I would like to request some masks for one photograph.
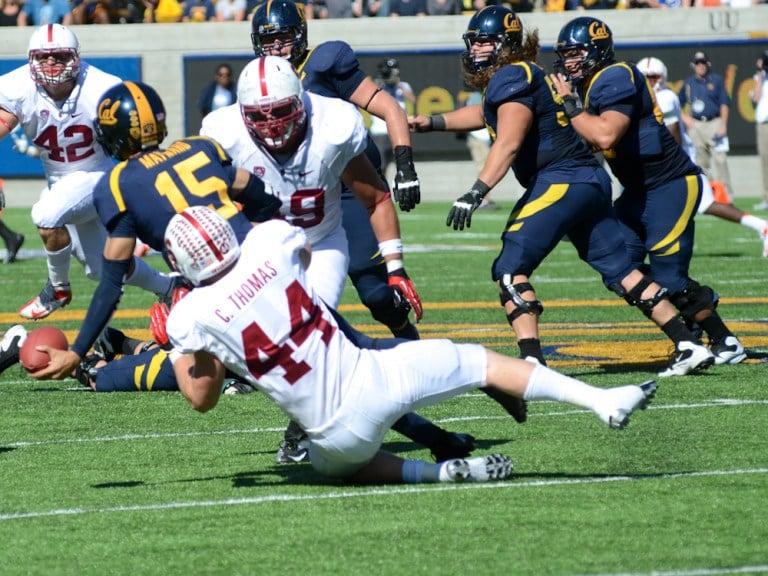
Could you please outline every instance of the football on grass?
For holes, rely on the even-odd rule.
[[[50,357],[47,353],[36,350],[36,346],[47,346],[62,350],[68,350],[68,342],[66,336],[62,330],[52,326],[45,326],[32,330],[28,335],[26,340],[20,350],[19,355],[20,363],[27,372],[33,373],[47,366],[50,361]]]

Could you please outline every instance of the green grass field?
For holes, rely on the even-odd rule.
[[[739,366],[714,367],[699,376],[664,379],[652,407],[634,416],[626,431],[609,431],[590,413],[551,403],[532,404],[528,423],[519,426],[481,392],[465,395],[422,412],[448,429],[470,433],[478,438],[478,453],[503,452],[514,458],[516,475],[509,481],[489,485],[348,486],[324,479],[305,464],[278,467],[273,460],[287,419],[259,393],[224,398],[210,414],[194,413],[178,393],[86,393],[75,381],[35,382],[15,366],[0,376],[0,574],[7,575],[236,575],[507,575],[692,575],[768,573],[768,377],[768,269],[756,232],[709,217],[699,217],[692,277],[715,288],[721,297],[720,313],[749,349],[749,359]],[[573,247],[564,241],[532,278],[543,304],[542,339],[550,366],[600,386],[642,382],[664,365],[671,350],[667,340],[641,314],[604,289],[596,273],[577,259]],[[471,230],[458,233],[443,226],[449,203],[426,203],[401,217],[407,265],[425,304],[422,336],[479,342],[515,356],[518,352],[489,277],[507,212],[476,213]],[[35,258],[0,267],[0,332],[21,320],[15,311],[42,288],[46,275],[44,259]],[[95,286],[73,264],[73,304],[40,323],[60,326],[74,339]],[[128,287],[112,325],[147,338],[150,296]],[[357,303],[348,285],[342,311],[355,325],[377,336],[386,334]],[[41,248],[25,209],[6,210],[5,221],[28,234],[25,249]],[[392,432],[384,447],[407,457],[428,458],[429,453]],[[512,202],[495,198],[508,209]]]

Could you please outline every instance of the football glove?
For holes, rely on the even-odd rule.
[[[157,345],[165,350],[172,350],[166,329],[167,320],[169,315],[169,307],[163,302],[155,302],[152,307],[150,313],[151,322],[150,327],[153,339]]]
[[[398,268],[398,269],[388,273],[388,285],[398,291],[407,301],[413,309],[417,323],[421,320],[423,313],[422,303],[413,283],[408,276],[404,268]]]
[[[463,230],[465,225],[469,229],[471,226],[471,218],[473,213],[481,204],[484,195],[479,191],[473,188],[454,202],[451,208],[446,221],[446,226],[453,226],[453,230]]]
[[[394,149],[396,168],[396,172],[394,184],[394,198],[402,211],[407,212],[415,208],[416,205],[420,203],[420,183],[414,167],[412,155],[412,148],[409,146],[396,146]]]

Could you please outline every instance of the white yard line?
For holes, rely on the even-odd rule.
[[[648,476],[617,476],[571,479],[553,479],[533,481],[492,483],[486,484],[426,484],[388,488],[362,489],[358,491],[344,491],[310,495],[293,495],[289,494],[233,499],[174,502],[98,508],[74,508],[0,514],[0,522],[34,518],[145,511],[159,511],[177,509],[254,505],[281,502],[314,501],[350,498],[359,498],[440,492],[452,490],[511,489],[535,488],[554,486],[595,484],[626,481],[643,482],[682,478],[768,474],[768,467],[754,469],[720,470],[662,474]]]
[[[580,575],[583,576],[713,576],[737,574],[747,574],[768,573],[768,565],[758,565],[756,566],[746,566],[726,568],[698,568],[664,571],[617,573],[609,573],[589,575]]]
[[[12,448],[64,444],[94,443],[151,439],[161,439],[206,436],[284,432],[284,428],[252,428],[250,429],[239,429],[212,431],[181,432],[142,434],[130,434],[85,438],[71,438],[31,441],[20,441],[4,443],[0,442],[0,447]],[[725,399],[717,399],[707,402],[686,404],[652,405],[647,410],[676,410],[710,408],[731,406],[768,405],[768,400],[759,399],[753,400]],[[455,422],[508,419],[508,416],[465,416],[437,419],[433,420],[436,424]],[[561,410],[538,414],[529,414],[529,418],[557,417],[592,413],[588,410],[576,409],[572,410]],[[462,397],[481,396],[478,394],[463,394]]]

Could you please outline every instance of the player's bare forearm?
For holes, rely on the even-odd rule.
[[[182,355],[174,360],[174,371],[180,390],[194,409],[200,412],[206,412],[214,408],[218,401],[222,384],[224,379],[224,369],[222,364],[211,354],[202,351],[194,353],[194,356]]]

